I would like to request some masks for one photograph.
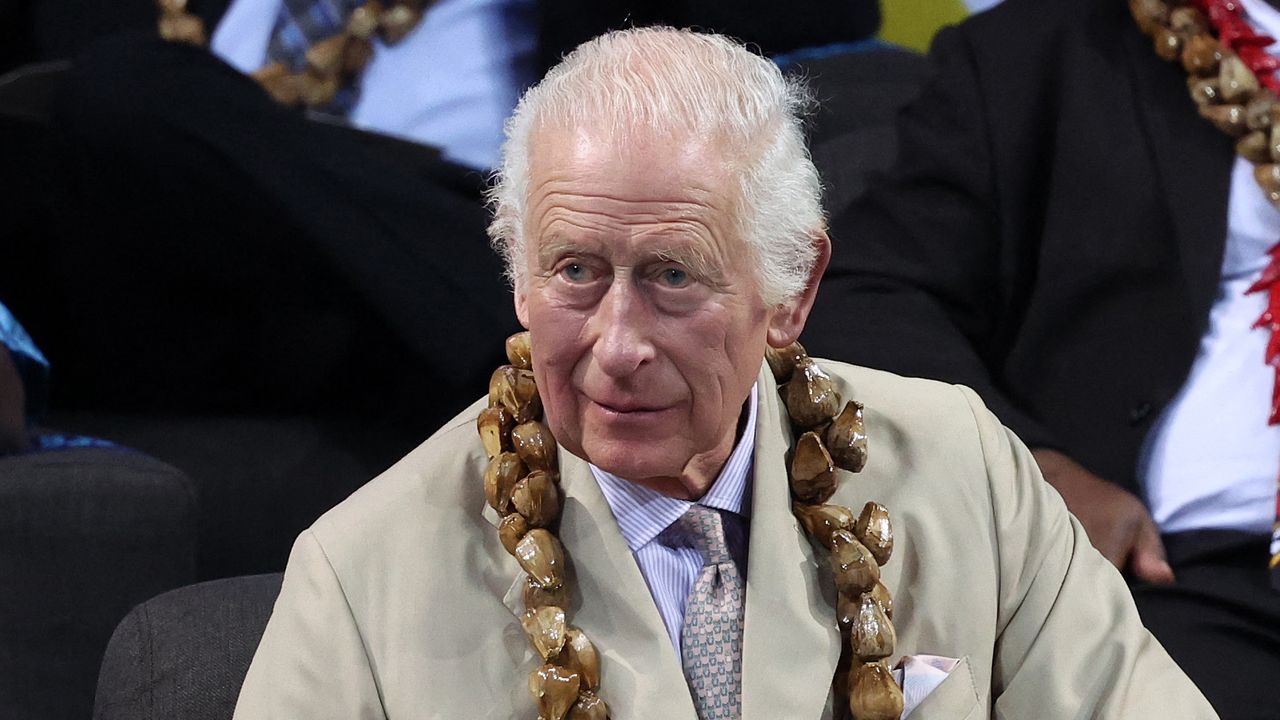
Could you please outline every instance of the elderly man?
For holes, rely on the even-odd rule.
[[[400,463],[322,518],[297,541],[277,606],[241,694],[236,718],[753,718],[869,718],[916,718],[1215,717],[1210,707],[1140,624],[1120,576],[1093,548],[1027,453],[968,390],[809,358],[793,342],[803,328],[829,255],[815,171],[804,147],[798,114],[805,97],[768,62],[721,37],[649,28],[606,35],[579,48],[526,95],[509,126],[491,231],[507,259],[519,319],[530,331],[508,343],[512,364],[495,372],[488,399],[466,410]]]

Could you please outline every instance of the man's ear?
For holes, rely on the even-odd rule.
[[[812,234],[811,241],[818,253],[815,262],[803,291],[795,298],[777,307],[768,331],[767,340],[770,346],[781,349],[796,341],[802,332],[817,295],[819,284],[829,263],[831,255],[831,242],[825,230],[819,229]]]
[[[514,299],[515,311],[519,322],[525,329],[529,329],[528,315],[527,280],[520,279],[516,281],[513,295]]]

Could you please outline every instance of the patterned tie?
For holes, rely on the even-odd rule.
[[[316,43],[338,34],[344,29],[348,17],[355,8],[363,4],[364,0],[283,0],[272,32],[267,54],[268,62],[279,62],[288,70],[295,73],[302,72],[306,66],[306,53]],[[321,110],[331,115],[344,116],[352,109],[358,96],[358,89],[354,84],[340,89],[328,106]]]
[[[727,720],[741,718],[742,633],[745,591],[742,579],[727,548],[721,514],[713,508],[695,504],[672,525],[685,534],[703,557],[704,566],[692,589],[686,606],[682,634],[682,656],[684,670],[700,720]]]

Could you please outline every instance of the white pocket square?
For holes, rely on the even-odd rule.
[[[903,692],[904,706],[901,718],[905,720],[920,703],[942,683],[959,663],[959,659],[932,655],[903,656],[892,672]]]

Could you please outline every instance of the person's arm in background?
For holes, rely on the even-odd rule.
[[[977,63],[964,25],[939,33],[931,54],[937,76],[899,117],[898,161],[888,176],[871,179],[869,192],[842,211],[837,208],[832,221],[833,256],[803,341],[812,353],[904,374],[945,380],[974,388],[996,415],[1033,449],[1047,481],[1058,490],[1085,527],[1094,545],[1119,568],[1130,568],[1137,577],[1154,583],[1173,580],[1154,522],[1138,497],[1094,475],[1057,449],[1062,447],[1047,427],[1020,407],[1000,386],[992,372],[1005,350],[1008,329],[1014,326],[1036,279],[1038,244],[1035,227],[1010,228],[1002,209],[1035,206],[1037,187],[997,181],[988,108]],[[1040,162],[1028,152],[1026,163]]]

